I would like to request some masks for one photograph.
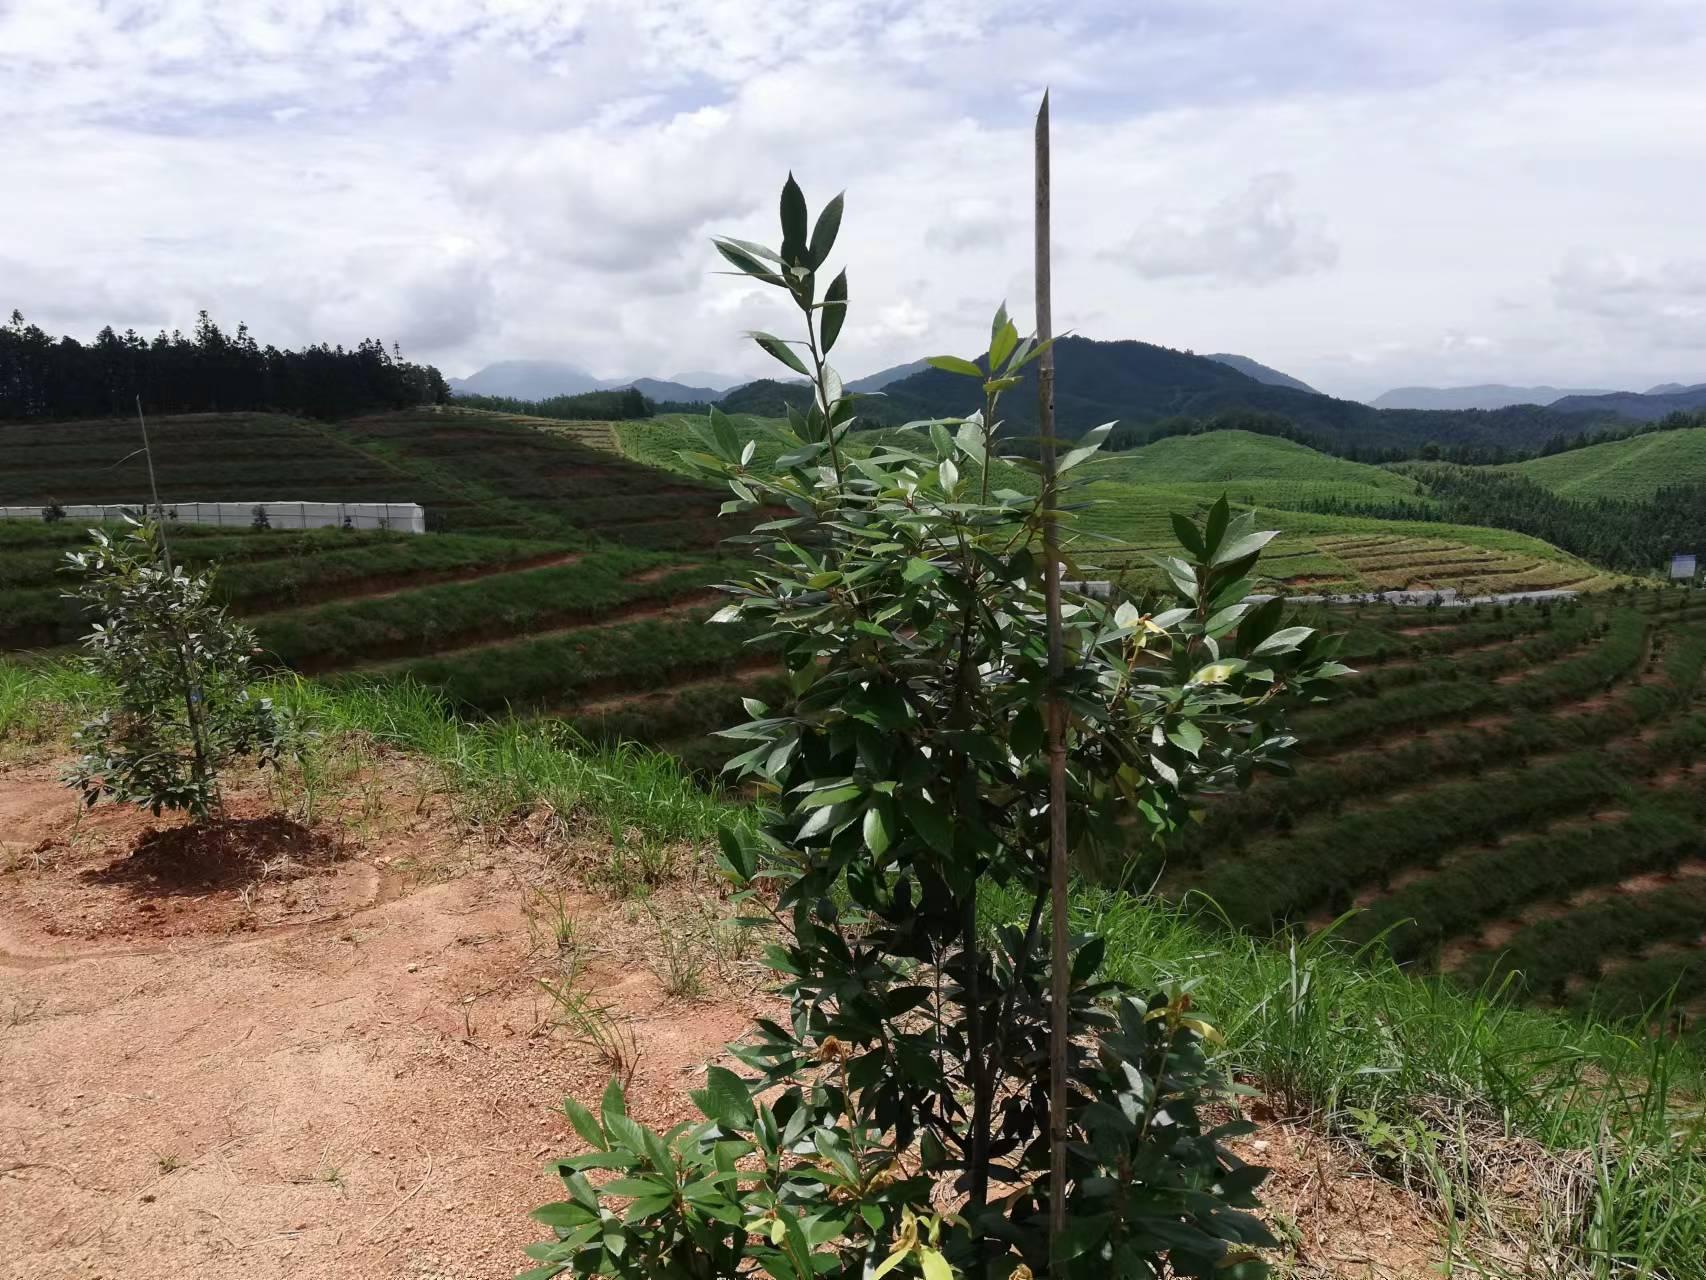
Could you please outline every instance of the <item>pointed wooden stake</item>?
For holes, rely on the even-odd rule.
[[[1057,480],[1054,428],[1054,353],[1046,346],[1039,363],[1039,413],[1041,444],[1043,533],[1049,686],[1047,728],[1050,780],[1049,792],[1052,955],[1051,962],[1050,1129],[1050,1271],[1057,1278],[1065,1273],[1059,1245],[1066,1209],[1067,1071],[1069,1040],[1068,1007],[1070,985],[1065,740],[1065,707],[1059,691],[1064,667],[1063,650]],[[1035,300],[1038,342],[1047,343],[1052,339],[1049,97],[1046,90],[1035,123]]]

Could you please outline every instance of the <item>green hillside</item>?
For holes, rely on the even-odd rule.
[[[1706,481],[1706,428],[1689,428],[1671,431],[1660,431],[1534,459],[1500,468],[1522,475],[1559,495],[1580,499],[1599,498],[1644,499],[1667,485]]]
[[[1385,469],[1346,461],[1285,440],[1237,430],[1163,439],[1143,448],[1109,455],[1086,465],[1079,474],[1089,482],[1079,493],[1088,506],[1079,515],[1077,554],[1085,567],[1138,581],[1150,573],[1146,554],[1169,546],[1174,512],[1196,513],[1223,494],[1235,503],[1259,510],[1263,524],[1284,530],[1264,561],[1281,585],[1313,592],[1453,588],[1467,595],[1554,588],[1589,589],[1611,585],[1611,576],[1535,537],[1482,526],[1324,514],[1306,508],[1324,501],[1351,503],[1392,501],[1425,507],[1430,503],[1417,480]]]
[[[1291,387],[1266,384],[1214,359],[1139,341],[1102,341],[1068,335],[1057,342],[1057,426],[1062,435],[1074,436],[1110,420],[1134,428],[1178,418],[1207,419],[1222,415],[1254,414],[1340,451],[1414,453],[1427,443],[1483,449],[1531,450],[1560,435],[1575,435],[1622,421],[1608,412],[1563,413],[1530,404],[1491,411],[1384,410]],[[880,421],[956,415],[975,407],[968,400],[967,378],[929,368],[884,387],[884,400],[871,402]],[[1023,373],[1024,383],[1002,402],[1007,418],[1020,433],[1035,430],[1037,401],[1034,364]]]
[[[1416,497],[1422,490],[1414,480],[1374,466],[1343,460],[1282,438],[1235,430],[1167,438],[1137,450],[1110,454],[1093,462],[1087,473],[1110,481],[1197,492],[1211,499],[1225,492],[1243,501],[1283,507],[1316,496]]]

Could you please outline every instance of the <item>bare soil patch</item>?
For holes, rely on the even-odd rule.
[[[47,1280],[150,1276],[498,1280],[526,1266],[520,1248],[542,1234],[525,1214],[561,1193],[543,1162],[580,1146],[557,1104],[565,1094],[592,1104],[610,1075],[611,1063],[567,1026],[540,981],[565,982],[593,997],[627,1040],[632,1112],[659,1128],[695,1116],[687,1093],[759,1012],[775,1014],[755,962],[738,954],[705,955],[702,987],[672,995],[660,957],[717,916],[720,903],[690,884],[661,888],[649,902],[614,900],[575,875],[610,852],[543,816],[475,836],[410,762],[387,759],[363,770],[311,820],[281,817],[257,784],[229,797],[230,817],[207,832],[117,807],[83,813],[45,765],[0,772],[0,834],[9,856],[0,887],[0,1276]],[[1416,1197],[1363,1171],[1350,1148],[1259,1111],[1263,1130],[1239,1143],[1243,1156],[1276,1169],[1263,1193],[1296,1277],[1426,1277],[1441,1255],[1438,1221]]]

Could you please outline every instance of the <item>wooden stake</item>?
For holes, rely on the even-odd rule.
[[[1054,353],[1046,346],[1039,363],[1039,415],[1041,443],[1043,534],[1049,687],[1047,738],[1049,761],[1050,872],[1052,913],[1050,1085],[1050,1271],[1055,1278],[1065,1275],[1058,1245],[1065,1221],[1066,1191],[1068,1016],[1070,965],[1066,802],[1065,707],[1059,692],[1064,669],[1056,459],[1054,431]],[[1052,339],[1049,97],[1046,90],[1035,123],[1035,301],[1039,344]]]

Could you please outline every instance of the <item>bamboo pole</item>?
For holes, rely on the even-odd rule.
[[[1065,1274],[1058,1244],[1065,1220],[1066,1188],[1068,1017],[1070,965],[1066,804],[1065,709],[1060,690],[1064,670],[1056,457],[1054,429],[1054,356],[1051,344],[1045,347],[1039,363],[1039,409],[1049,693],[1047,711],[1052,952],[1051,961],[1050,1110],[1050,1271],[1056,1278]],[[1052,337],[1049,96],[1046,90],[1035,123],[1035,295],[1038,343],[1049,343]]]

